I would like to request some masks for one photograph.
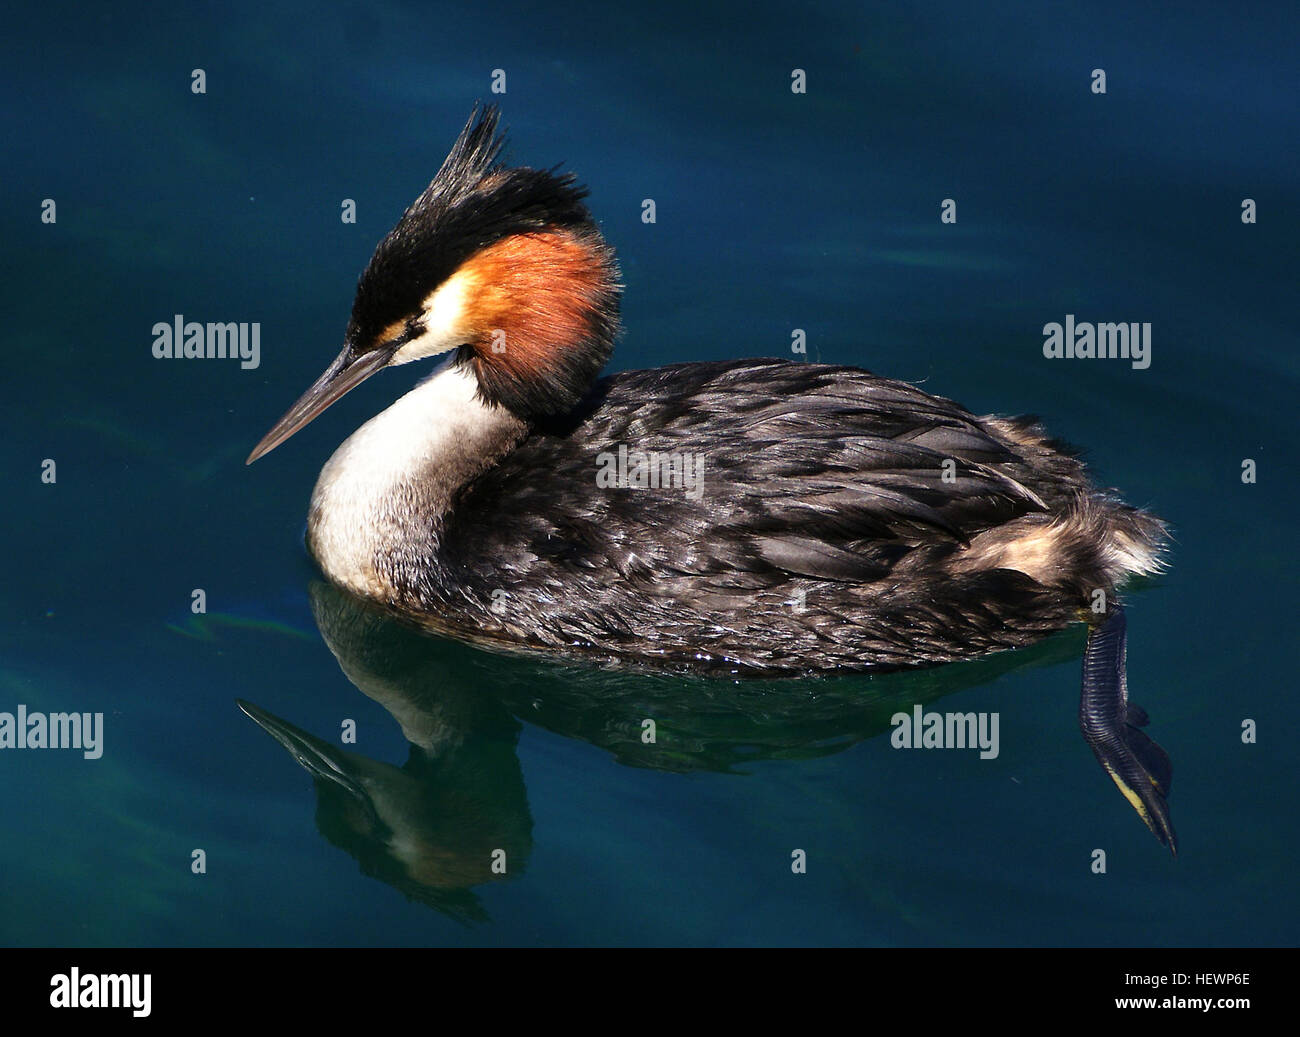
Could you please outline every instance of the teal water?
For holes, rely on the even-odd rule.
[[[1297,74],[1294,6],[1241,12],[1125,4],[1083,13],[999,5],[799,10],[780,4],[562,12],[530,5],[185,6],[132,13],[50,5],[8,16],[2,47],[3,225],[5,577],[0,586],[0,709],[104,712],[104,753],[0,750],[0,943],[113,945],[462,944],[1274,945],[1296,943],[1295,855],[1294,532]],[[1147,833],[1090,755],[1075,721],[1082,633],[1074,629],[1024,652],[918,674],[743,685],[565,667],[416,637],[356,608],[320,583],[300,544],[307,499],[321,464],[339,441],[421,375],[410,368],[375,378],[254,468],[242,463],[252,445],[338,351],[356,277],[377,241],[429,178],[498,67],[513,159],[578,171],[628,285],[615,368],[789,351],[791,328],[806,329],[810,357],[905,378],[981,412],[1040,414],[1053,433],[1083,446],[1098,477],[1173,524],[1172,570],[1129,595],[1129,687],[1173,761],[1177,861]],[[1000,714],[1000,755],[892,749],[888,717],[913,705]],[[153,323],[187,319],[261,322],[261,366],[153,359]],[[1042,325],[1065,318],[1152,323],[1152,365],[1044,359]],[[344,772],[370,799],[306,772],[285,749]],[[505,878],[483,868],[493,849],[506,850]],[[957,200],[957,225],[938,222],[941,199]],[[357,200],[357,225],[340,223],[341,199]],[[794,67],[807,70],[808,94],[790,93]],[[191,69],[206,70],[207,94],[190,93]],[[1258,223],[1241,223],[1241,199],[1256,199]],[[1096,67],[1108,72],[1104,97],[1088,90]],[[656,199],[658,223],[641,223],[642,199]],[[206,591],[207,615],[190,613],[193,589]],[[659,725],[654,747],[639,738],[645,717]],[[57,201],[57,224],[40,222],[44,198]],[[793,850],[807,851],[807,874],[791,874]],[[280,742],[238,709],[247,700]]]

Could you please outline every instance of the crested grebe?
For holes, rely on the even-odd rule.
[[[1161,842],[1176,849],[1167,802],[1169,759],[1141,730],[1147,716],[1126,698],[1124,614],[1115,589],[1128,576],[1159,571],[1163,522],[1095,487],[1078,458],[1027,418],[979,417],[948,400],[856,368],[771,359],[686,363],[598,378],[618,332],[619,271],[572,174],[503,166],[495,107],[474,112],[436,176],[379,244],[359,281],[342,353],[252,451],[251,464],[380,368],[449,353],[436,372],[350,436],[323,467],[310,504],[306,544],[330,581],[427,627],[470,640],[739,675],[809,674],[932,665],[1026,645],[1074,622],[1088,622],[1079,717],[1085,736],[1109,775]]]

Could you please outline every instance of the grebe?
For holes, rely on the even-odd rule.
[[[1165,752],[1141,732],[1147,716],[1126,698],[1124,613],[1115,590],[1129,575],[1159,572],[1163,522],[1093,486],[1080,460],[1028,418],[977,417],[954,402],[860,369],[773,359],[686,363],[598,378],[618,332],[619,271],[572,174],[501,165],[497,110],[474,111],[434,179],[377,247],[360,279],[341,354],[252,451],[248,464],[270,451],[379,369],[448,353],[436,372],[350,436],[323,467],[309,506],[307,547],[331,582],[434,630],[479,642],[738,675],[792,675],[933,665],[1026,645],[1081,619],[1089,624],[1079,717],[1086,740],[1129,802],[1160,841],[1177,851],[1166,800],[1171,769]],[[647,460],[672,462],[659,489],[646,490]],[[626,467],[630,456],[638,474],[607,479],[611,458]]]

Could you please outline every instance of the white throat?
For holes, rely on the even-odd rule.
[[[471,368],[448,360],[433,374],[357,430],[335,452],[322,469],[312,497],[308,521],[308,546],[329,578],[354,593],[383,601],[396,601],[401,591],[399,575],[434,566],[443,520],[456,491],[496,461],[522,437],[527,426],[509,411],[486,403],[477,396],[478,385]]]

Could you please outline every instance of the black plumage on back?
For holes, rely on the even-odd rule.
[[[1018,519],[1045,520],[1094,494],[1077,459],[1045,448],[1027,449],[958,405],[858,369],[767,360],[735,360],[628,372],[601,380],[573,414],[540,427],[456,497],[436,547],[440,564],[411,571],[410,607],[448,616],[478,637],[739,673],[790,673],[936,663],[1026,644],[1076,619],[1089,585],[1113,585],[1099,558],[1061,585],[1047,585],[1012,569],[965,571],[951,563],[980,534]],[[703,460],[703,489],[697,500],[681,489],[597,488],[598,457],[623,446],[632,451],[696,455]],[[1097,495],[1097,504],[1126,519],[1139,513]]]

